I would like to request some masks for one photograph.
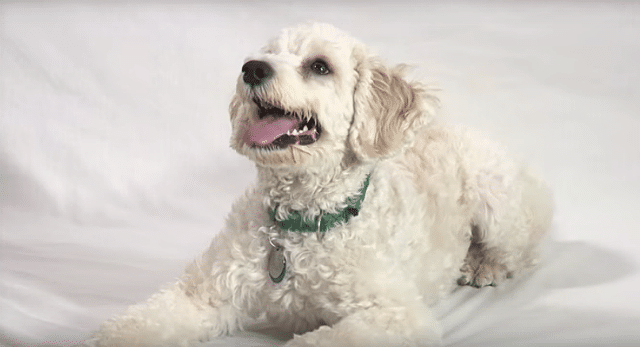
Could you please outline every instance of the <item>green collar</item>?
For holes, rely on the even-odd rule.
[[[370,174],[368,174],[360,191],[358,196],[347,200],[348,205],[343,210],[333,214],[323,213],[310,221],[304,220],[300,213],[291,213],[286,220],[276,220],[276,208],[269,209],[269,215],[272,221],[274,221],[281,230],[301,232],[325,232],[340,223],[345,223],[353,216],[357,216],[360,210],[362,201],[364,200],[365,194],[369,184]]]

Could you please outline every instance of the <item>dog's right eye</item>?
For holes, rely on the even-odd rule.
[[[310,65],[310,69],[315,73],[319,75],[326,75],[330,73],[331,72],[329,68],[327,63],[325,61],[319,59],[315,61]]]

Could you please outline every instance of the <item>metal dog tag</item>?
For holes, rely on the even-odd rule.
[[[284,248],[279,245],[274,245],[271,249],[270,253],[268,257],[268,269],[269,275],[271,279],[274,283],[280,283],[284,278],[286,270],[286,259],[284,255]]]

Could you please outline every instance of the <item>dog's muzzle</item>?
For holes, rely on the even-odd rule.
[[[257,105],[256,122],[246,129],[243,138],[245,143],[253,148],[282,149],[292,145],[310,145],[317,141],[321,133],[321,127],[314,112],[306,110],[290,110],[258,97],[252,92],[253,96],[252,101]],[[266,84],[275,74],[274,69],[266,61],[252,60],[245,63],[242,68],[242,81],[252,89]]]

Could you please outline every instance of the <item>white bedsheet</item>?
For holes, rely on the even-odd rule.
[[[442,116],[452,123],[468,124],[500,140],[547,178],[555,193],[556,219],[539,269],[496,288],[460,288],[436,308],[444,323],[446,346],[585,345],[640,346],[640,88],[640,6],[632,2],[571,2],[381,3],[352,2],[348,3],[205,2],[59,3],[33,2],[0,2],[0,346],[68,346],[82,342],[106,318],[145,298],[180,275],[183,266],[203,250],[221,227],[232,202],[253,181],[254,167],[229,148],[228,104],[243,60],[282,27],[310,20],[328,21],[359,38],[390,63],[406,63],[416,67],[411,76],[441,88]],[[288,335],[264,331],[217,339],[204,346],[282,346]]]

